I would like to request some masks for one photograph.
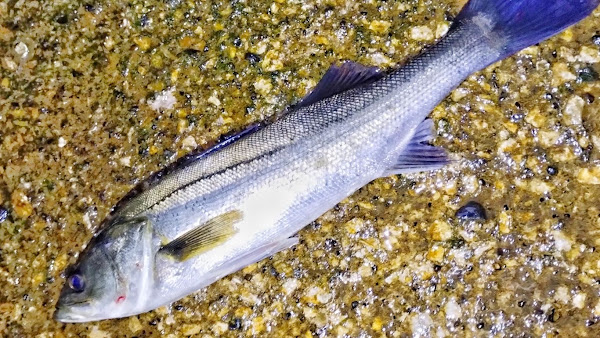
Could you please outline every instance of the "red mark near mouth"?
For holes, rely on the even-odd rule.
[[[124,295],[122,295],[118,297],[116,301],[117,304],[119,304],[123,302],[126,298]]]

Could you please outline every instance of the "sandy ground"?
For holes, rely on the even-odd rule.
[[[221,280],[203,290],[158,310],[125,319],[82,324],[61,324],[51,319],[63,279],[61,272],[73,261],[111,208],[134,184],[198,146],[207,147],[221,136],[272,116],[307,92],[334,61],[351,60],[388,69],[397,66],[443,35],[464,1],[403,0],[399,1],[290,0],[213,2],[136,0],[86,2],[0,0],[0,284],[0,332],[9,337],[224,336],[468,336],[598,336],[600,332],[600,256],[595,247],[600,244],[600,135],[599,104],[600,12],[564,33],[470,77],[431,113],[439,133],[434,143],[445,147],[458,161],[444,170],[417,175],[383,178],[370,183],[299,233],[300,244]],[[484,206],[488,219],[461,221],[455,216],[457,210],[471,200]]]

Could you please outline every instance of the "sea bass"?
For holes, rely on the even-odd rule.
[[[348,62],[330,68],[313,91],[274,122],[252,128],[223,142],[212,149],[187,157],[165,170],[156,174],[123,199],[103,223],[101,231],[92,239],[75,264],[65,272],[67,282],[62,290],[55,314],[57,320],[65,322],[83,322],[136,315],[170,303],[198,290],[225,276],[297,243],[294,234],[361,187],[378,177],[440,168],[449,161],[443,149],[429,145],[433,123],[426,118],[430,111],[469,75],[524,48],[548,38],[587,16],[597,7],[599,0],[471,0],[460,12],[448,33],[441,41],[398,69],[385,74],[377,69]]]

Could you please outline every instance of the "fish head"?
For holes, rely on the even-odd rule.
[[[77,263],[70,267],[65,272],[66,282],[61,291],[54,315],[55,320],[62,322],[84,322],[123,317],[138,312],[138,307],[143,296],[143,288],[147,286],[149,265],[143,263],[148,261],[145,257],[151,236],[147,236],[149,227],[146,220],[132,220],[124,222],[119,222],[106,228],[93,238],[78,259]]]

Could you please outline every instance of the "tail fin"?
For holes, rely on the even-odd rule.
[[[457,18],[458,22],[473,21],[482,27],[492,39],[499,39],[493,43],[498,43],[502,51],[503,56],[509,56],[522,49],[540,42],[558,33],[589,15],[599,4],[600,0],[470,0],[465,6]]]

